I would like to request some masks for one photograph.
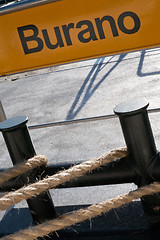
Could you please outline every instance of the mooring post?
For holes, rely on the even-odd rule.
[[[16,164],[26,160],[36,155],[26,124],[28,120],[29,119],[25,116],[19,116],[21,117],[17,117],[6,120],[2,122],[0,122],[0,130],[2,133],[6,143],[13,164]],[[56,211],[53,204],[49,191],[46,191],[41,194],[37,196],[27,200],[31,213],[35,222],[40,223],[53,218],[57,216]],[[40,167],[37,171],[37,169],[31,171],[30,174],[24,174],[23,177],[24,180],[27,184],[27,179],[29,178],[34,180],[39,177],[42,170]]]
[[[149,104],[147,100],[143,99],[139,99],[135,100],[131,100],[127,102],[122,103],[115,107],[114,111],[119,117],[123,133],[128,150],[131,161],[135,164],[135,168],[137,173],[137,179],[136,184],[140,187],[151,183],[156,180],[152,176],[152,168],[157,160],[157,151],[149,119],[148,117],[147,108]],[[160,223],[160,194],[156,194],[142,197],[142,204],[145,212],[149,219],[153,224]]]

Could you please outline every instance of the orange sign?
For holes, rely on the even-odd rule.
[[[112,1],[100,0],[66,0],[52,1],[47,1],[40,1],[40,3],[32,7],[28,5],[17,8],[0,12],[0,75],[24,71],[79,60],[93,58],[106,55],[153,47],[160,45],[160,33],[159,29],[160,21],[159,13],[160,9],[160,0],[116,0]]]

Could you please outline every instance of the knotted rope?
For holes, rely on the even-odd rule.
[[[128,203],[143,196],[152,194],[156,192],[160,192],[160,184],[156,182],[152,184],[138,189],[112,199],[106,201],[101,203],[92,205],[85,209],[79,209],[81,210],[71,212],[61,216],[60,217],[38,225],[8,236],[1,238],[3,240],[31,240],[47,235],[51,232],[59,230],[63,228],[68,227],[72,225],[97,216],[112,209]],[[19,202],[24,199],[27,199],[40,193],[48,189],[55,187],[75,178],[79,177],[93,170],[109,163],[115,160],[115,159],[127,156],[127,149],[118,149],[110,152],[99,157],[100,158],[95,158],[72,167],[67,170],[62,171],[54,175],[42,180],[38,182],[22,188],[14,192],[9,193],[4,196],[0,198],[0,209],[3,210],[7,208],[11,205]]]

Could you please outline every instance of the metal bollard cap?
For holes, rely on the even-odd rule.
[[[6,120],[2,122],[0,122],[0,131],[3,131],[1,132],[5,131],[12,130],[16,128],[21,126],[22,125],[26,124],[28,120],[28,117],[24,116],[19,116],[17,117],[11,118]]]
[[[142,109],[146,109],[149,105],[148,101],[147,100],[143,98],[138,98],[140,99],[133,99],[122,103],[116,106],[113,111],[114,111],[114,113],[118,115],[126,114],[130,114],[139,113],[137,112],[144,110]]]

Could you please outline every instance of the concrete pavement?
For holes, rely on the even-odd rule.
[[[157,48],[144,51],[139,51],[132,53],[118,55],[60,66],[56,66],[49,68],[28,73],[18,74],[10,76],[5,76],[0,78],[0,98],[3,104],[7,117],[8,118],[20,115],[27,115],[29,119],[28,125],[75,119],[109,114],[113,114],[113,108],[118,104],[133,98],[145,97],[150,103],[149,108],[160,108],[160,102],[159,92],[160,86],[160,49]],[[85,123],[81,123],[65,126],[60,126],[34,130],[29,130],[37,153],[47,155],[49,162],[56,163],[69,161],[74,163],[75,160],[86,160],[100,155],[115,148],[125,146],[123,137],[118,119],[110,119]],[[55,206],[82,205],[96,203],[126,192],[136,187],[132,184],[104,186],[85,188],[61,189],[52,191]],[[153,113],[149,115],[157,147],[160,147],[160,125],[159,121],[160,113]],[[12,166],[2,136],[0,136],[1,168]],[[25,207],[24,202],[17,207]]]

